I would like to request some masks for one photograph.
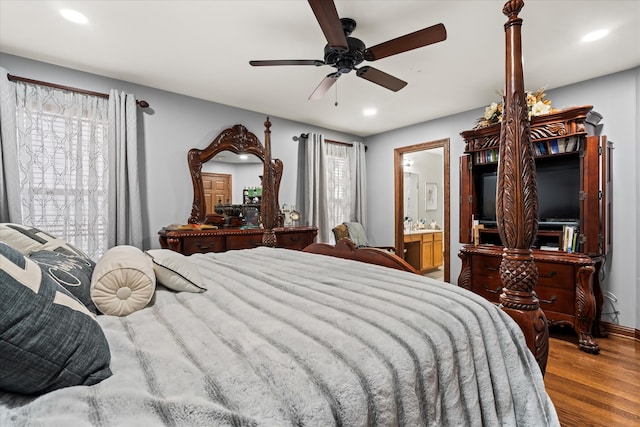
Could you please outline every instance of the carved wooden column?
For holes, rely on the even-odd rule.
[[[273,229],[276,223],[276,215],[274,187],[275,187],[274,170],[272,163],[271,155],[270,130],[271,124],[268,117],[264,124],[265,128],[265,150],[262,183],[263,190],[261,204],[261,213],[264,232],[262,238],[262,245],[269,247],[275,247],[277,239]]]
[[[530,129],[523,78],[521,32],[522,19],[517,17],[524,4],[524,0],[510,0],[505,5],[502,12],[509,18],[505,24],[506,44],[506,68],[505,105],[500,135],[499,151],[497,199],[497,226],[504,248],[500,271],[500,275],[503,285],[503,292],[500,296],[501,306],[519,325],[523,331],[528,344],[544,375],[548,354],[548,330],[546,317],[540,308],[535,289],[538,278],[538,273],[533,257],[531,247],[537,234],[538,220],[538,200],[534,160],[531,146]]]

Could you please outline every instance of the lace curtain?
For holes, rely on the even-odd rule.
[[[96,259],[106,248],[108,203],[109,169],[107,132],[108,124],[108,101],[104,98],[37,85],[16,82],[18,157],[22,223],[40,228],[85,250],[90,257]]]
[[[298,179],[298,192],[297,203],[305,222],[318,227],[318,242],[335,243],[331,229],[342,222],[351,221],[360,222],[366,230],[366,164],[364,156],[364,144],[355,141],[351,146],[326,142],[321,134],[309,134],[306,140],[302,141],[299,146]]]
[[[95,261],[110,247],[121,244],[127,244],[142,248],[142,218],[138,171],[137,122],[137,109],[134,95],[112,90],[109,99],[36,84],[7,81],[7,70],[0,68],[0,166],[0,222],[13,222],[31,225],[63,239],[86,252]]]

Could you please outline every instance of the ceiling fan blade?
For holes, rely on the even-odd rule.
[[[293,65],[311,65],[318,66],[325,65],[324,61],[318,60],[253,60],[249,61],[250,65],[255,66],[270,66]]]
[[[333,0],[308,0],[311,7],[322,30],[328,43],[332,47],[348,50],[347,40]]]
[[[326,76],[316,88],[313,93],[309,96],[308,100],[316,100],[321,99],[324,95],[335,83],[340,76],[340,73],[333,73]]]
[[[396,92],[403,88],[407,85],[407,82],[399,79],[391,75],[369,66],[365,66],[357,69],[357,76]]]
[[[364,56],[367,61],[374,61],[386,57],[418,48],[442,41],[446,40],[446,27],[441,23],[388,41],[369,48],[364,51]]]

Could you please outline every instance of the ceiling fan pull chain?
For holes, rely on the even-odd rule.
[[[337,108],[338,104],[338,83],[336,80],[335,87],[335,102],[334,104]]]

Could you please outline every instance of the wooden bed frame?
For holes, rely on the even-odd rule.
[[[354,242],[347,238],[341,238],[335,246],[324,243],[314,243],[305,247],[302,251],[358,261],[366,263],[375,264],[387,267],[410,272],[420,275],[422,274],[403,259],[396,255],[386,250],[373,247],[365,247],[357,248]]]
[[[546,317],[541,309],[535,291],[538,275],[531,248],[537,234],[538,220],[538,199],[534,159],[531,142],[523,74],[521,34],[522,19],[517,16],[524,5],[524,0],[510,0],[504,5],[503,12],[509,19],[505,24],[506,62],[505,104],[500,136],[499,150],[501,154],[498,170],[497,226],[504,248],[500,269],[503,291],[500,297],[500,307],[512,317],[523,331],[528,346],[544,374],[548,355],[548,327]],[[378,264],[419,273],[395,254],[368,248],[359,249],[345,241],[339,241],[335,247],[324,244],[311,244],[305,251]]]

